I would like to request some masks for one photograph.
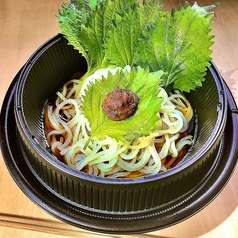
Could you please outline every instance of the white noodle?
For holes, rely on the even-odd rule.
[[[139,138],[136,142],[123,144],[108,136],[92,138],[86,149],[84,149],[85,144],[90,136],[91,129],[88,120],[82,113],[80,108],[81,104],[80,98],[74,98],[78,86],[80,82],[79,80],[72,80],[64,85],[61,92],[57,92],[56,107],[52,112],[52,107],[48,106],[46,110],[46,115],[48,118],[51,129],[47,135],[47,139],[50,143],[52,152],[56,154],[57,149],[64,158],[66,164],[75,169],[84,171],[92,175],[105,176],[113,178],[129,176],[133,172],[138,172],[143,175],[147,175],[157,173],[161,171],[166,171],[166,167],[160,161],[168,156],[177,157],[184,146],[192,144],[192,136],[187,136],[180,138],[180,133],[187,130],[189,122],[193,115],[193,110],[187,99],[178,90],[173,94],[168,95],[166,91],[162,88],[157,96],[163,98],[161,106],[161,110],[158,114],[161,118],[157,123],[158,129],[149,136]],[[86,88],[88,84],[100,79],[108,74],[108,72],[115,73],[115,68],[106,69],[100,69],[88,78],[82,88]],[[51,138],[56,138],[60,135],[65,138],[61,141],[54,139],[51,144]],[[129,71],[128,66],[125,70]],[[83,90],[80,94],[84,94]]]

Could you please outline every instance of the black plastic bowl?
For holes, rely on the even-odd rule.
[[[229,152],[223,152],[224,146],[224,132],[227,120],[228,101],[226,91],[227,89],[219,73],[213,64],[208,68],[206,78],[202,87],[187,95],[195,110],[196,114],[194,121],[195,133],[195,139],[194,144],[183,161],[174,168],[166,172],[137,179],[110,179],[89,175],[71,168],[61,162],[50,153],[44,132],[43,113],[45,105],[55,94],[58,89],[71,78],[74,73],[86,69],[86,63],[83,57],[59,34],[48,41],[31,56],[17,77],[14,94],[14,111],[18,137],[16,142],[20,149],[20,153],[30,172],[39,183],[42,191],[47,190],[46,196],[56,198],[59,210],[55,216],[74,225],[93,230],[112,233],[116,229],[123,233],[142,232],[168,226],[191,215],[194,212],[183,213],[182,218],[170,213],[181,206],[185,209],[186,203],[191,200],[190,206],[194,205],[193,212],[201,209],[193,199],[203,191],[205,185],[214,174],[220,160],[220,154]],[[138,221],[150,220],[155,219],[151,224],[144,222],[138,226]],[[162,214],[164,220],[161,224],[155,223]],[[18,177],[28,177],[28,172],[24,175],[18,174]],[[28,196],[32,198],[34,193],[28,191]],[[208,203],[217,192],[209,196]],[[7,115],[4,122],[8,131],[7,119]],[[65,206],[64,215],[59,211]],[[8,154],[11,160],[15,160],[14,156]],[[54,209],[46,208],[49,212],[53,213]],[[73,220],[81,213],[81,218]],[[237,151],[231,152],[237,157]],[[222,186],[226,183],[227,179],[222,182]],[[66,215],[67,211],[71,211],[71,214]],[[8,153],[11,147],[8,143]],[[126,222],[130,221],[130,227]]]
[[[15,96],[15,115],[17,123],[17,127],[20,135],[22,150],[25,155],[25,159],[31,169],[42,183],[57,194],[67,200],[67,202],[72,202],[89,210],[93,209],[102,212],[124,212],[139,213],[142,211],[149,210],[159,206],[164,206],[191,190],[195,184],[200,183],[208,174],[213,164],[226,122],[227,104],[220,79],[213,71],[208,70],[206,80],[201,88],[191,94],[190,98],[196,113],[196,140],[185,161],[175,168],[167,172],[139,179],[109,179],[88,175],[70,168],[55,158],[48,150],[48,146],[44,132],[43,115],[44,107],[48,100],[54,96],[59,87],[69,80],[74,73],[82,70],[86,70],[86,65],[84,60],[79,53],[69,46],[64,38],[60,35],[48,42],[30,58],[18,80]]]

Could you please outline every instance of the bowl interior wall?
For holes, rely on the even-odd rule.
[[[51,101],[54,99],[56,91],[58,91],[63,84],[71,78],[73,74],[79,71],[86,71],[87,68],[85,59],[80,55],[78,51],[74,50],[72,46],[69,46],[63,37],[48,48],[44,49],[40,54],[39,57],[36,57],[35,62],[30,62],[24,76],[27,79],[24,86],[22,96],[23,113],[28,126],[32,134],[32,138],[35,138],[45,150],[48,146],[44,132],[44,108],[47,102]]]

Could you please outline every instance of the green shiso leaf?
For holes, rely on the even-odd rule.
[[[210,65],[212,40],[214,36],[210,34],[213,14],[210,10],[217,6],[217,4],[201,7],[195,2],[191,7],[187,1],[183,7],[180,3],[178,9],[172,8],[171,13],[163,11],[163,6],[159,4],[159,0],[144,1],[140,3],[136,0],[72,0],[71,3],[63,3],[58,17],[59,27],[67,39],[82,55],[86,59],[88,68],[86,74],[81,78],[81,82],[75,97],[80,97],[81,88],[86,78],[99,68],[118,67],[124,68],[127,64],[132,67],[131,73],[120,71],[115,75],[109,74],[107,79],[103,79],[88,87],[83,98],[83,110],[90,123],[92,129],[91,137],[108,135],[120,141],[130,141],[150,134],[156,127],[155,123],[158,119],[157,113],[161,102],[157,97],[159,84],[168,91],[175,89],[188,92],[195,89],[203,83],[206,67]],[[114,90],[118,86],[134,91],[141,99],[136,113],[131,117],[122,121],[111,121],[102,110],[102,103],[108,93]]]
[[[96,69],[102,67],[106,67],[110,65],[117,65],[123,67],[126,65],[134,65],[134,53],[139,37],[147,25],[155,21],[159,12],[162,8],[158,0],[153,0],[146,4],[141,4],[136,0],[117,0],[85,1],[75,0],[70,3],[62,4],[62,8],[59,12],[58,21],[59,19],[59,26],[62,32],[68,40],[70,44],[74,46],[85,58],[88,64],[88,71],[91,72]]]
[[[94,72],[97,68],[115,65],[122,67],[127,65],[134,66],[138,65],[144,68],[149,67],[151,71],[164,70],[163,85],[168,91],[174,89],[178,89],[188,92],[201,85],[208,65],[211,59],[210,55],[212,51],[210,48],[213,43],[213,35],[210,35],[213,13],[209,11],[219,4],[201,7],[195,2],[191,7],[187,1],[183,7],[180,3],[178,9],[172,8],[171,13],[162,11],[163,6],[159,4],[159,0],[152,0],[147,3],[140,3],[136,0],[74,0],[67,4],[63,4],[59,16],[59,26],[63,33],[69,41],[85,58],[88,64],[88,72],[83,78]]]
[[[142,67],[146,67],[149,66],[151,71],[155,71],[159,69],[164,71],[163,80],[163,85],[168,91],[172,89],[177,89],[188,92],[195,89],[204,81],[204,76],[206,72],[206,67],[210,65],[209,61],[211,60],[210,54],[213,51],[209,48],[214,44],[212,40],[214,36],[209,34],[211,30],[211,19],[213,14],[208,11],[217,5],[213,5],[206,7],[199,7],[196,2],[192,7],[186,2],[185,6],[179,5],[178,10],[173,9],[171,14],[167,12],[161,13],[157,20],[156,24],[151,26],[141,39],[137,49],[135,62]]]
[[[106,42],[105,46],[107,50],[106,52],[106,56],[110,61],[112,64],[117,65],[124,67],[128,65],[132,66],[134,62],[134,56],[133,58],[134,49],[138,40],[138,37],[140,33],[139,21],[137,12],[132,11],[126,14],[125,14],[123,18],[119,17],[118,18],[116,23],[111,29],[109,32]]]
[[[111,64],[114,64],[123,67],[127,65],[133,66],[135,62],[135,54],[138,43],[140,38],[142,34],[146,29],[147,26],[156,21],[159,13],[162,9],[162,5],[159,5],[159,0],[154,0],[144,5],[140,4],[136,4],[127,12],[123,12],[123,15],[117,15],[117,17],[111,26],[109,31],[108,36],[105,41],[105,56]]]
[[[71,45],[73,45],[85,58],[87,62],[88,66],[88,71],[91,72],[97,68],[109,66],[110,64],[105,57],[104,43],[110,31],[110,27],[114,21],[124,14],[124,12],[131,11],[134,7],[135,4],[138,4],[137,0],[116,0],[112,1],[108,0],[89,0],[83,1],[78,0],[74,0],[70,3],[66,3],[62,4],[62,8],[59,12],[58,20],[59,22],[59,27]]]
[[[89,1],[73,1],[78,3],[76,4],[63,3],[61,6],[62,8],[59,12],[58,20],[59,22],[59,27],[61,31],[65,36],[68,40],[70,44],[74,46],[74,48],[78,50],[86,60],[89,65],[89,59],[84,47],[81,43],[80,39],[81,31],[81,25],[85,24],[87,20],[87,14],[90,10],[90,6],[88,2]]]
[[[157,128],[156,123],[159,119],[158,113],[160,110],[160,106],[162,99],[157,97],[159,90],[159,80],[163,72],[161,71],[150,73],[148,69],[145,70],[139,67],[137,69],[133,68],[130,72],[119,70],[114,76],[109,72],[107,79],[103,77],[103,79],[94,83],[87,88],[85,97],[83,95],[82,108],[84,113],[90,123],[91,129],[91,134],[90,139],[96,136],[110,136],[121,142],[133,141],[140,137],[148,135],[154,131]],[[107,94],[115,90],[118,85],[122,88],[133,91],[140,99],[137,109],[134,115],[122,121],[113,121],[108,118],[102,109],[102,104],[105,99]]]

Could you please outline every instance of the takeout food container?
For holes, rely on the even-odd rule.
[[[89,175],[71,168],[59,161],[50,151],[44,133],[44,107],[48,101],[52,99],[59,88],[70,79],[75,72],[86,70],[87,65],[84,59],[67,41],[62,35],[58,34],[40,47],[30,58],[16,77],[12,90],[14,94],[9,92],[8,99],[11,103],[4,102],[10,108],[2,113],[1,132],[4,136],[3,153],[10,172],[16,181],[20,178],[18,184],[28,196],[39,205],[58,218],[74,225],[95,231],[113,233],[138,233],[167,227],[187,218],[201,209],[215,197],[227,182],[235,166],[238,152],[237,147],[238,142],[236,133],[237,127],[237,116],[231,112],[236,106],[228,89],[213,63],[208,69],[203,86],[187,95],[195,111],[190,129],[194,134],[194,143],[183,160],[174,168],[166,172],[137,179],[110,179]],[[13,115],[16,129],[16,141],[11,143],[6,133],[14,133],[8,124],[9,114]],[[19,158],[12,151],[12,146],[15,142]],[[226,172],[219,170],[219,166],[227,167]],[[18,172],[13,172],[13,167],[9,164],[14,164]],[[230,135],[226,136],[227,127],[229,127]],[[230,149],[223,146],[229,142]],[[218,183],[213,181],[219,175]],[[26,178],[30,177],[31,181]]]

